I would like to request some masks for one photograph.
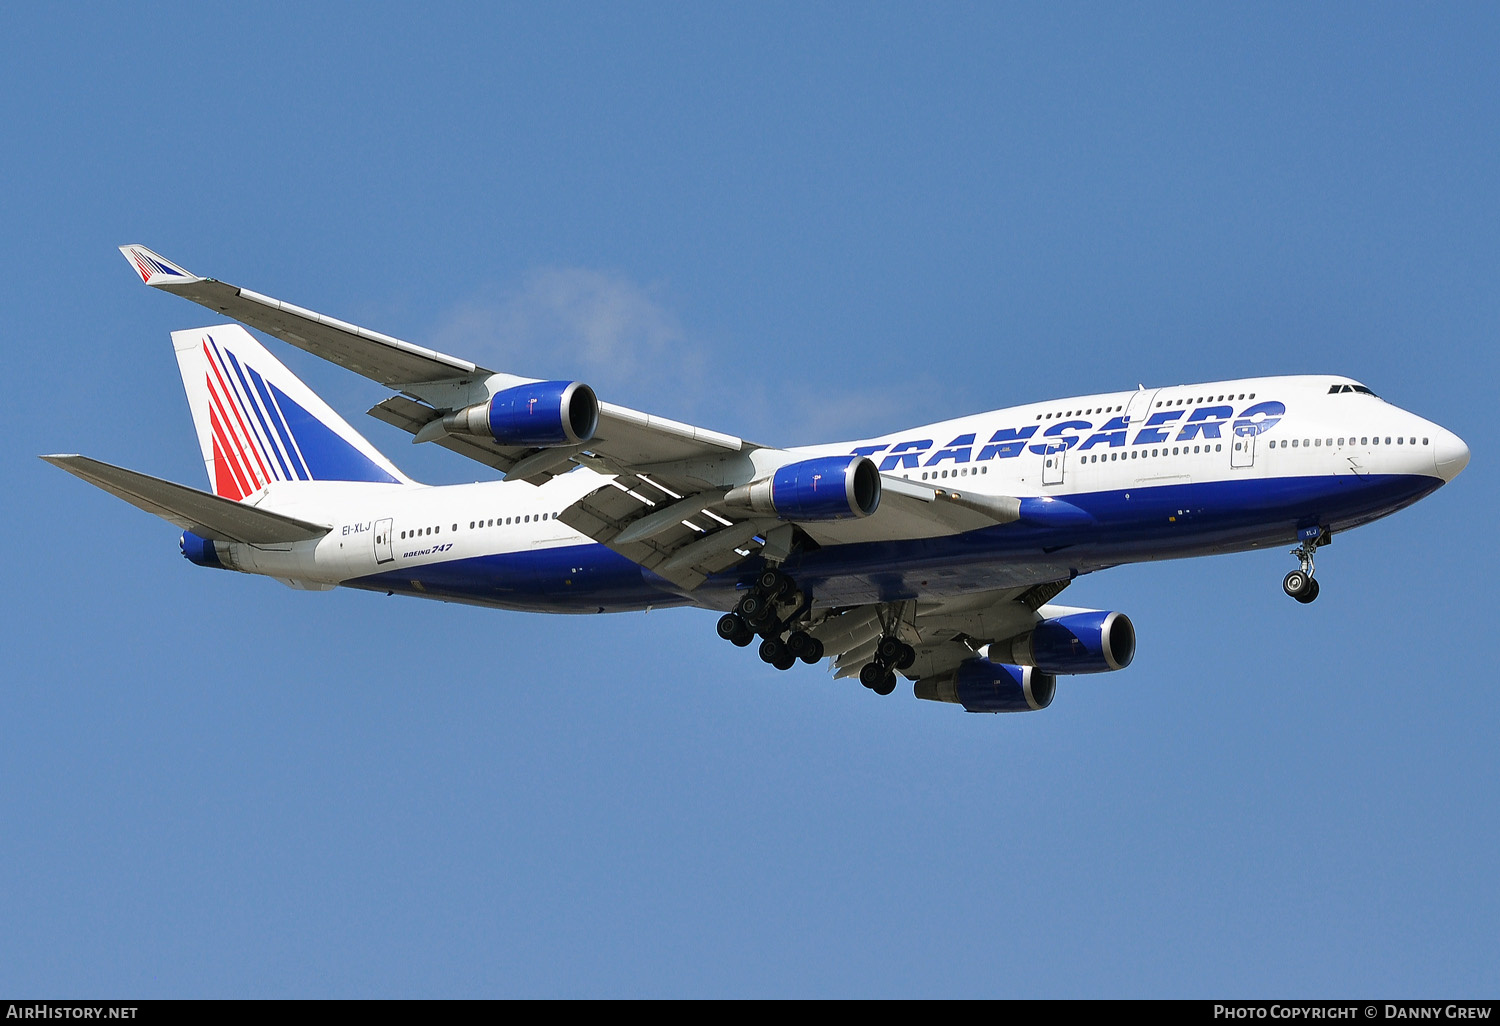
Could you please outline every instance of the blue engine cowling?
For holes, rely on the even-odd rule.
[[[228,569],[220,559],[216,550],[214,541],[202,537],[190,531],[185,531],[181,537],[180,546],[183,556],[196,565],[213,568]]]
[[[1047,708],[1055,697],[1056,679],[1054,675],[1029,667],[991,662],[983,657],[964,661],[953,673],[940,678],[919,680],[913,688],[916,698],[962,704],[966,711],[994,713],[1035,711]]]
[[[987,655],[991,658],[1034,667],[1050,674],[1081,674],[1113,671],[1129,665],[1135,653],[1136,637],[1133,625],[1126,614],[1106,611],[1079,611],[1039,622],[1031,631],[1006,641],[990,645]]]
[[[599,405],[596,395],[588,385],[574,381],[542,381],[518,386],[495,393],[485,408],[485,425],[490,435],[498,442],[507,445],[545,448],[586,443],[593,437],[599,421]]]
[[[767,477],[733,489],[726,495],[726,504],[750,508],[757,513],[773,515],[783,520],[808,522],[841,520],[866,517],[877,511],[881,496],[880,475],[874,463],[866,457],[843,455],[814,458],[782,466]]]

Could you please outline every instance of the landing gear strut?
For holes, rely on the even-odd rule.
[[[1319,585],[1315,577],[1314,557],[1315,549],[1331,542],[1331,533],[1325,529],[1315,537],[1303,540],[1298,547],[1289,551],[1299,559],[1300,568],[1290,572],[1283,578],[1283,589],[1287,595],[1304,604],[1311,603],[1319,596]]]

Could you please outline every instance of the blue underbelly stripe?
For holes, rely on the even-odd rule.
[[[978,590],[1052,579],[1123,563],[1234,551],[1293,541],[1299,528],[1317,525],[1343,531],[1405,508],[1443,484],[1439,478],[1401,475],[1345,475],[1191,483],[1061,495],[1093,521],[1046,528],[1018,522],[952,536],[824,547],[795,557],[785,568],[821,600],[845,603]],[[688,597],[668,582],[600,544],[585,544],[464,558],[397,569],[345,582],[347,586],[532,611],[594,613],[692,604],[725,607],[735,587],[758,567],[756,559],[708,582]]]

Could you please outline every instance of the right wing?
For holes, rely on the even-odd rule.
[[[191,300],[387,386],[399,389],[403,384],[490,374],[474,364],[210,278],[195,276],[140,245],[127,245],[119,248],[146,284]]]
[[[369,411],[376,418],[412,433],[417,441],[430,441],[503,472],[507,476],[539,483],[572,468],[585,451],[609,471],[736,455],[760,448],[739,438],[608,403],[599,403],[598,428],[586,447],[568,446],[548,448],[503,445],[484,435],[448,433],[442,429],[443,414],[487,400],[492,392],[537,380],[504,373],[217,280],[195,275],[141,245],[119,247],[145,284],[184,297],[405,394],[384,401]]]
[[[471,427],[467,417],[501,391],[540,383],[485,367],[209,278],[196,276],[142,246],[129,245],[120,249],[146,284],[197,302],[400,392],[369,410],[374,417],[412,433],[415,442],[431,441],[517,479],[539,484],[580,464],[615,478],[560,513],[562,522],[689,590],[711,574],[730,568],[759,546],[768,555],[791,548],[794,525],[723,503],[726,493],[800,457],[721,433],[596,400],[597,428],[581,443],[544,446],[507,445]],[[796,531],[820,545],[953,535],[1023,518],[1018,499],[965,495],[885,475],[879,508],[871,516],[828,522],[796,523]]]

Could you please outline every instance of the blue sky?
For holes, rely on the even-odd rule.
[[[0,228],[15,258],[0,284],[0,325],[11,389],[3,516],[12,570],[0,613],[8,670],[0,694],[0,993],[46,996],[1445,996],[1494,994],[1500,957],[1497,802],[1492,431],[1500,313],[1500,24],[1487,5],[1046,5],[366,5],[14,8],[0,34]],[[1141,635],[1136,662],[1122,673],[1064,680],[1046,713],[996,718],[867,691],[807,666],[783,675],[716,639],[706,612],[547,618],[350,593],[308,594],[187,564],[173,529],[37,461],[36,454],[71,450],[200,486],[202,470],[167,334],[212,318],[140,285],[114,247],[151,245],[188,268],[525,375],[585,378],[606,398],[779,445],[843,438],[1054,396],[1256,374],[1342,372],[1467,439],[1474,461],[1450,487],[1320,553],[1321,599],[1303,608],[1280,594],[1290,557],[1278,551],[1117,569],[1074,584],[1068,601],[1128,611]],[[484,471],[359,415],[384,392],[274,341],[275,352],[419,480],[471,481]]]

